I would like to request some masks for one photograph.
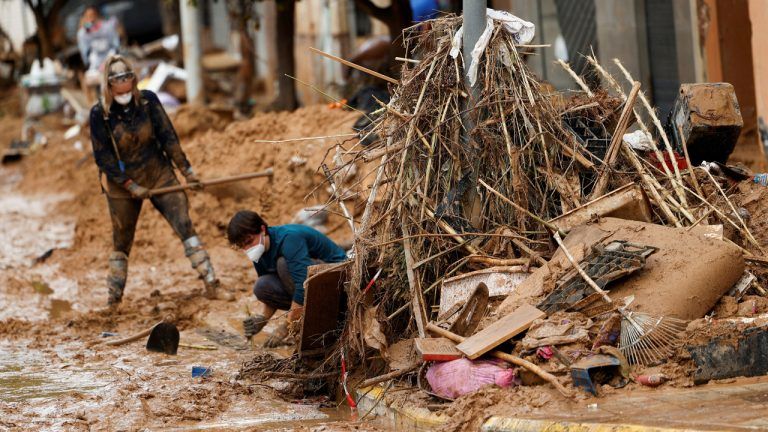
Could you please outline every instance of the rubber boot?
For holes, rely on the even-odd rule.
[[[127,278],[128,257],[125,253],[118,251],[113,251],[109,258],[109,274],[107,278],[108,296],[108,301],[107,305],[111,307],[115,306],[121,302]]]
[[[205,284],[204,297],[211,299],[219,299],[229,301],[233,301],[234,297],[231,293],[219,291],[220,283],[216,276],[208,254],[197,236],[193,236],[183,242],[185,249],[185,254],[190,261],[191,265],[199,274]]]

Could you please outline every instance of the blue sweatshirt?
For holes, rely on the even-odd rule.
[[[304,283],[307,277],[307,269],[312,263],[312,259],[322,260],[327,263],[338,263],[347,259],[345,251],[326,236],[313,228],[304,225],[291,224],[279,226],[274,226],[267,229],[270,241],[270,247],[254,265],[258,275],[277,274],[277,260],[281,257],[285,258],[290,275],[294,283],[293,301],[301,305],[304,305]]]

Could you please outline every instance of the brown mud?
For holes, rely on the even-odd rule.
[[[315,172],[335,140],[302,141],[276,144],[254,143],[255,139],[276,140],[347,133],[357,114],[319,106],[303,108],[293,113],[260,114],[246,121],[230,122],[205,109],[181,110],[182,146],[200,178],[206,179],[274,168],[275,178],[253,180],[189,194],[191,217],[199,236],[206,244],[223,287],[235,294],[236,302],[210,301],[199,295],[203,285],[185,257],[182,244],[159,213],[149,205],[143,207],[130,260],[125,297],[117,311],[105,310],[107,261],[111,246],[111,224],[92,158],[87,130],[67,141],[62,136],[67,127],[54,115],[42,121],[49,145],[15,164],[0,168],[0,335],[0,430],[197,430],[376,430],[380,427],[367,422],[354,422],[347,408],[325,409],[315,400],[285,401],[266,383],[234,379],[243,362],[252,358],[262,348],[249,348],[241,334],[241,321],[254,300],[251,289],[256,273],[241,253],[228,248],[224,232],[229,219],[238,209],[256,209],[272,224],[290,223],[298,209],[324,203],[329,197],[324,187],[315,188],[324,178]],[[105,347],[104,331],[126,336],[144,329],[169,316],[181,330],[181,342],[215,348],[203,350],[180,347],[177,356],[148,353],[141,341],[118,347]],[[0,148],[19,136],[22,120],[6,101],[0,114]],[[208,378],[191,378],[191,366],[210,366],[214,373]],[[338,230],[330,236],[339,242],[348,240],[349,230]],[[294,155],[307,160],[303,166],[289,163]],[[236,343],[226,344],[210,334],[224,335]],[[332,214],[327,227],[342,219]],[[185,123],[200,120],[198,128]],[[256,338],[257,344],[267,337],[264,333]]]

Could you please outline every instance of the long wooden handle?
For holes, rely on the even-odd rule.
[[[272,177],[274,174],[273,168],[270,167],[264,171],[256,172],[221,178],[209,180],[200,181],[201,186],[211,186],[247,180],[255,178],[266,177]],[[189,189],[198,185],[194,184],[184,184],[182,185],[177,185],[158,188],[150,190],[149,195],[152,196]]]
[[[333,55],[322,51],[313,47],[309,47],[309,50],[315,53],[338,62],[376,77],[396,85],[400,82],[395,79],[372,70],[343,59],[339,57]]]
[[[163,321],[157,323],[151,327],[133,335],[120,339],[109,341],[103,344],[109,346],[117,346],[132,342],[143,338],[149,335],[154,327],[159,324],[163,322]]]
[[[515,365],[525,368],[551,384],[562,394],[567,397],[573,397],[572,393],[559,382],[555,376],[545,371],[536,365],[528,361],[521,358],[498,350],[490,351],[490,355]],[[433,333],[453,341],[453,342],[460,343],[466,338],[441,328],[431,322],[427,324],[427,330]]]

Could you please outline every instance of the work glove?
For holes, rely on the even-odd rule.
[[[133,197],[139,199],[145,199],[150,197],[150,190],[138,184],[131,180],[129,180],[124,183],[124,185],[126,188]]]
[[[244,334],[246,338],[250,340],[253,336],[261,331],[268,321],[264,316],[260,315],[254,315],[246,318],[243,322]]]
[[[271,334],[264,343],[262,347],[269,348],[274,348],[282,345],[287,344],[286,339],[289,333],[288,323],[284,321],[276,327]]]
[[[190,167],[184,171],[184,176],[187,184],[191,186],[191,189],[196,190],[202,190],[203,186],[193,169]]]

